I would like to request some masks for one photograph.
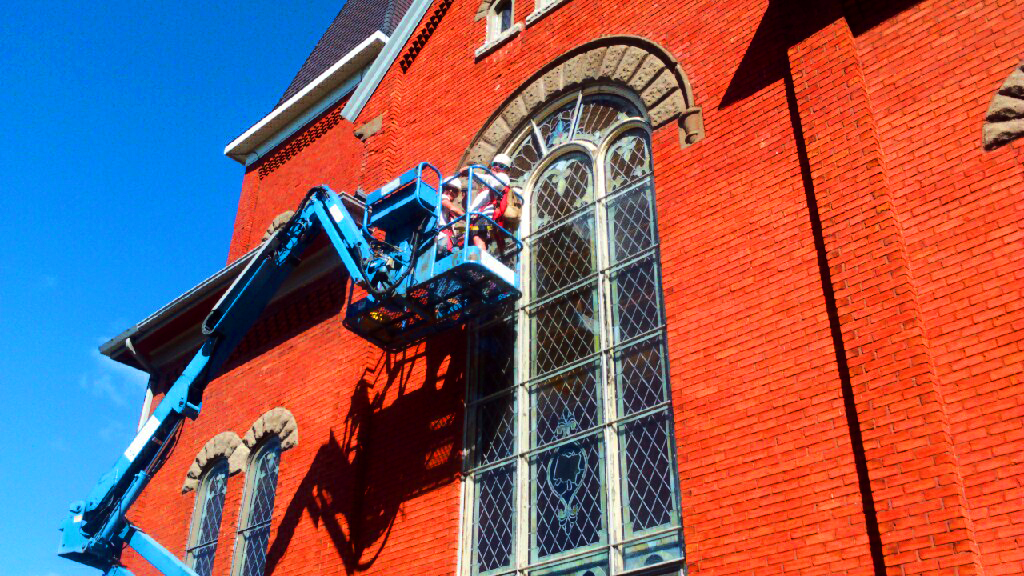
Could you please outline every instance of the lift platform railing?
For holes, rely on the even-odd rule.
[[[438,200],[428,234],[420,237],[415,253],[418,257],[409,290],[381,299],[366,299],[355,302],[347,310],[345,324],[349,329],[386,350],[396,351],[450,328],[487,315],[520,296],[516,257],[523,247],[516,233],[502,226],[472,201],[482,193],[492,194],[498,200],[505,191],[505,186],[486,167],[475,165],[469,168],[467,193],[462,202],[463,214],[441,224],[445,209]],[[474,227],[478,229],[484,225],[490,226],[487,247],[482,250],[473,243]],[[437,240],[448,232],[452,239],[452,250],[443,249]],[[491,249],[505,247],[492,255]]]

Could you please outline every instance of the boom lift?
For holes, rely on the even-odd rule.
[[[108,576],[131,576],[120,560],[122,549],[128,544],[162,573],[171,576],[196,576],[192,569],[127,520],[125,514],[159,468],[184,417],[198,418],[204,391],[294,267],[311,241],[323,231],[354,284],[366,291],[366,297],[348,305],[343,325],[387,351],[399,350],[430,335],[464,323],[520,296],[517,271],[506,264],[522,247],[515,235],[480,213],[469,210],[473,187],[491,186],[480,174],[487,169],[475,165],[470,170],[465,215],[439,227],[441,175],[431,164],[423,163],[367,196],[361,225],[357,225],[337,194],[323,186],[310,190],[291,219],[265,242],[201,324],[206,339],[111,470],[103,475],[84,501],[72,503],[69,516],[62,522],[58,555],[100,569]],[[438,233],[476,219],[489,220],[510,248],[500,259],[473,245],[466,233],[453,251],[439,254]]]

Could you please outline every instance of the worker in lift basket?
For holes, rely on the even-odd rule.
[[[472,201],[469,208],[471,212],[477,212],[489,218],[510,232],[514,232],[514,228],[510,229],[509,224],[504,218],[513,194],[521,207],[522,203],[521,193],[511,189],[508,173],[512,158],[505,154],[497,154],[491,162],[490,171],[493,175],[485,173],[473,175],[481,182],[478,192]],[[487,250],[487,243],[491,240],[495,240],[500,253],[504,253],[505,243],[504,235],[496,231],[490,222],[476,218],[471,224],[472,241],[481,250]]]
[[[456,175],[442,182],[440,216],[438,222],[438,229],[442,228],[465,214],[465,212],[458,202],[458,198],[462,195],[463,189],[462,181]],[[452,227],[439,232],[437,238],[439,256],[451,252],[455,247],[456,228],[461,224],[461,231],[465,231],[465,223],[461,222]]]

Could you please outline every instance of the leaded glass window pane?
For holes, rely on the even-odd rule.
[[[515,368],[515,346],[516,334],[514,318],[507,318],[478,329],[476,335],[474,376],[476,387],[476,398],[483,398],[498,392],[510,390],[514,384],[516,375]]]
[[[638,186],[608,199],[608,216],[607,221],[611,263],[617,263],[652,247],[656,241],[653,223],[653,206],[650,187],[645,181]]]
[[[600,320],[597,315],[597,288],[592,284],[580,288],[542,306],[532,313],[533,335],[534,374],[541,375],[594,354],[599,348]]]
[[[602,422],[602,396],[599,381],[599,365],[592,363],[579,368],[557,374],[535,386],[531,393],[534,406],[533,413],[532,427],[535,432],[535,445],[542,446],[590,430]]]
[[[627,119],[640,116],[639,112],[634,105],[623,99],[611,96],[601,95],[584,97],[576,131],[577,138],[597,144],[601,143],[607,135],[610,129],[620,124]]]
[[[647,136],[645,132],[638,130],[632,130],[621,136],[611,147],[608,154],[608,192],[612,193],[644,181],[652,174]]]
[[[226,491],[228,468],[226,460],[219,460],[204,473],[197,499],[195,513],[199,516],[193,520],[193,533],[190,539],[190,544],[186,552],[188,563],[199,576],[210,576],[216,551]]]
[[[531,196],[533,208],[533,229],[538,230],[548,224],[566,217],[593,201],[593,188],[594,184],[590,158],[585,153],[575,152],[561,157],[546,168],[540,177]]]
[[[550,115],[537,125],[538,130],[545,145],[546,149],[550,150],[556,146],[570,141],[572,134],[574,114],[576,106],[576,100],[562,107]]]
[[[593,208],[586,211],[534,238],[532,245],[533,263],[532,272],[533,294],[536,299],[579,282],[592,275],[597,267]]]
[[[515,447],[515,399],[513,395],[506,393],[480,404],[477,409],[478,419],[476,448],[480,464],[486,464],[510,457]]]
[[[249,476],[247,480],[247,498],[240,522],[236,547],[240,549],[239,568],[236,573],[240,576],[264,576],[267,546],[269,539],[277,483],[280,454],[280,442],[276,437],[272,437],[261,446],[249,466]]]
[[[542,153],[532,132],[518,145],[518,146],[510,155],[512,159],[512,164],[509,170],[509,175],[511,182],[514,186],[523,187],[542,157]]]
[[[666,525],[673,521],[673,483],[672,476],[675,472],[671,464],[668,425],[668,412],[663,411],[625,423],[621,427],[620,449],[624,452],[623,482],[626,493],[626,528],[629,535]]]
[[[611,287],[613,304],[613,332],[616,342],[624,341],[654,329],[661,325],[661,315],[659,279],[660,275],[653,259],[649,257],[625,266],[615,271],[612,276]]]
[[[478,473],[475,478],[477,489],[475,525],[475,568],[480,573],[492,571],[511,566],[516,520],[516,510],[514,505],[515,485],[515,466],[511,464]]]
[[[534,476],[532,507],[534,511],[535,524],[533,556],[539,558],[605,541],[604,486],[604,445],[600,435],[595,434],[539,452],[534,458],[531,467]]]
[[[661,338],[654,338],[645,340],[623,349],[616,355],[615,370],[617,377],[617,387],[620,415],[627,416],[658,405],[668,401],[668,394],[664,361],[665,353]]]

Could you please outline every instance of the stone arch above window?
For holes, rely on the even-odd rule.
[[[482,0],[479,6],[473,21],[479,21],[485,18],[493,5],[500,0]]]
[[[291,220],[294,215],[294,210],[287,210],[277,215],[268,226],[266,231],[261,240],[261,243],[266,241],[273,236],[276,232],[282,228]]]
[[[983,146],[985,150],[993,150],[1020,138],[1024,136],[1024,63],[1020,63],[1013,71],[994,96],[986,115],[986,120],[983,130]]]
[[[253,424],[243,437],[242,442],[250,451],[268,436],[273,435],[280,439],[280,447],[282,451],[296,446],[299,438],[296,420],[290,411],[282,407],[277,407],[262,415]]]
[[[249,455],[249,447],[245,446],[237,434],[230,431],[226,431],[219,434],[210,439],[198,453],[188,471],[182,489],[182,494],[187,493],[198,488],[201,477],[219,458],[228,461],[228,474],[233,475],[241,471],[244,467]]]
[[[652,128],[658,128],[674,120],[678,122],[681,147],[686,147],[704,138],[702,111],[696,106],[689,82],[679,63],[663,48],[643,38],[628,36],[612,36],[590,42],[567,52],[539,71],[508,99],[492,116],[474,139],[463,158],[463,164],[486,162],[504,146],[525,120],[539,113],[548,102],[564,93],[597,84],[625,87],[638,95],[648,112]],[[482,9],[491,4],[485,0]]]

